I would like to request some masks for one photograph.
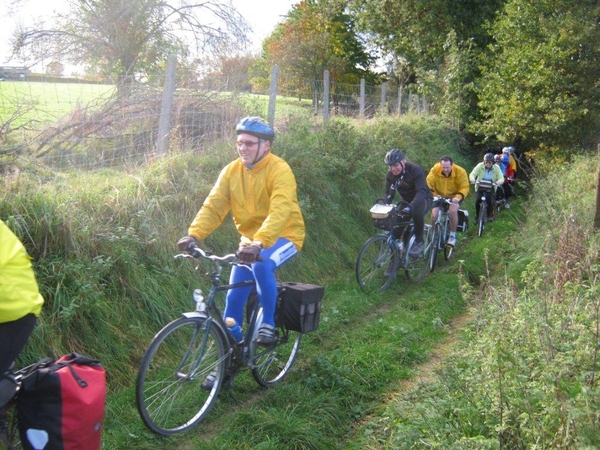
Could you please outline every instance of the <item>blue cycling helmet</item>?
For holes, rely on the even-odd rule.
[[[253,116],[247,116],[240,120],[236,126],[236,134],[247,133],[255,136],[261,139],[267,140],[272,142],[275,138],[275,133],[273,129],[268,122],[263,119],[259,117]]]

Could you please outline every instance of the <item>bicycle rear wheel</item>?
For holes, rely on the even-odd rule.
[[[434,247],[435,243],[431,241],[431,233],[428,237],[426,232],[424,232],[423,254],[419,256],[410,256],[411,249],[415,242],[415,236],[411,237],[405,256],[405,276],[412,282],[418,282],[423,278],[429,266],[430,251],[435,251]]]
[[[252,373],[254,378],[258,384],[264,387],[268,387],[283,380],[291,368],[299,351],[302,334],[295,331],[285,330],[278,328],[279,339],[277,344],[267,348],[256,345],[253,339],[250,345],[252,346],[251,353],[253,355],[252,362]]]
[[[177,319],[164,327],[154,338],[144,356],[138,372],[136,386],[136,402],[139,413],[146,426],[155,433],[162,435],[171,435],[185,431],[196,425],[208,414],[214,403],[224,378],[226,353],[224,337],[212,321],[198,317]],[[213,371],[217,374],[211,389],[205,390],[200,386],[205,378]]]
[[[356,266],[356,276],[358,284],[364,292],[369,293],[376,291],[384,291],[389,287],[395,276],[396,271],[399,265],[399,260],[398,253],[388,242],[388,236],[384,235],[376,235],[367,240],[358,255]],[[391,267],[392,269],[386,275],[386,270]]]
[[[0,411],[0,448],[5,449],[20,449],[21,445],[18,427],[16,409],[13,402],[12,402]]]

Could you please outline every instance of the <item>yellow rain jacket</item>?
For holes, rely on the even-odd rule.
[[[286,238],[295,244],[297,250],[301,250],[305,235],[305,226],[297,198],[297,188],[295,178],[289,165],[281,158],[270,152],[251,169],[244,165],[239,158],[227,165],[221,172],[218,179],[189,228],[188,233],[202,241],[217,229],[227,215],[231,211],[236,228],[241,235],[241,244],[248,245],[254,241],[260,241],[264,248],[269,248],[281,237]]]
[[[39,291],[31,263],[31,259],[17,236],[0,219],[0,323],[12,322],[32,313],[39,317],[44,300]]]
[[[456,164],[452,164],[452,171],[448,177],[444,176],[441,170],[441,162],[437,162],[432,168],[426,178],[427,184],[432,191],[434,195],[440,195],[446,198],[452,198],[456,195],[462,196],[463,201],[469,193],[470,189],[469,179],[465,169]]]

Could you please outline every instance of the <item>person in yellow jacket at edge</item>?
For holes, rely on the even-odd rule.
[[[250,116],[242,119],[236,126],[236,145],[239,157],[224,168],[189,228],[188,235],[178,240],[178,249],[185,251],[210,235],[222,222],[230,211],[235,225],[242,238],[237,252],[238,260],[247,266],[233,265],[230,276],[230,283],[238,283],[249,280],[255,280],[258,299],[263,309],[263,322],[258,330],[257,345],[269,346],[277,341],[274,318],[277,293],[275,270],[294,256],[301,250],[305,236],[305,227],[298,201],[296,180],[290,166],[281,158],[271,153],[271,145],[275,137],[275,132],[268,122],[259,117]],[[232,318],[242,326],[244,306],[253,287],[232,289],[227,292],[224,316]],[[211,373],[201,386],[205,389],[211,389],[216,375]]]
[[[23,244],[4,222],[0,220],[0,377],[9,368],[26,344],[35,326],[41,311],[44,300],[40,293],[31,262],[31,258],[27,253]]]
[[[453,163],[453,159],[449,156],[444,155],[431,169],[426,179],[428,186],[432,191],[434,196],[441,196],[452,200],[449,210],[450,228],[450,235],[447,244],[454,247],[456,244],[456,233],[458,222],[458,211],[463,201],[469,193],[470,187],[468,176],[466,170],[457,164]],[[432,222],[435,223],[439,212],[439,201],[434,201],[432,212]]]

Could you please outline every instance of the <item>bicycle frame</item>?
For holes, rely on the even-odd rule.
[[[257,285],[253,279],[237,283],[227,284],[221,284],[221,276],[223,267],[219,260],[214,260],[214,271],[210,274],[211,286],[206,299],[200,289],[194,289],[193,296],[196,306],[195,311],[181,313],[185,318],[200,317],[205,318],[205,326],[207,330],[212,326],[216,326],[220,334],[225,337],[230,350],[227,354],[226,372],[230,375],[235,375],[242,367],[246,366],[252,369],[257,367],[251,364],[254,358],[256,347],[250,345],[256,334],[256,315],[260,314],[261,309],[258,303],[254,306],[249,322],[247,331],[242,342],[238,343],[225,323],[222,313],[216,303],[217,294],[234,289]],[[198,260],[191,255],[185,254],[179,254],[176,258],[182,257]],[[196,362],[195,370],[201,361]],[[187,358],[183,357],[182,365]]]

